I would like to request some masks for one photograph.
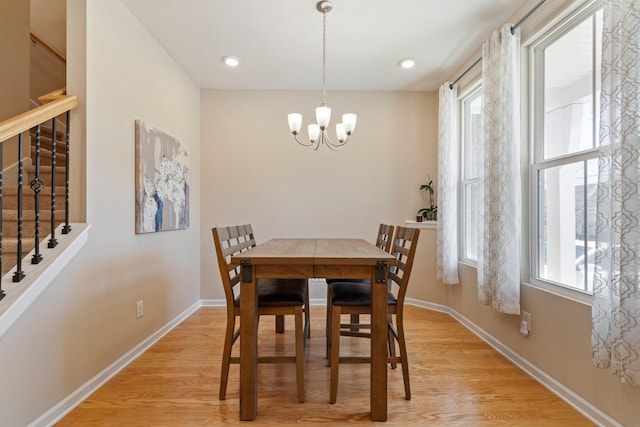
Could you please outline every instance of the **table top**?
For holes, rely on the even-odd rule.
[[[284,259],[288,264],[313,264],[320,265],[324,264],[341,265],[375,265],[377,261],[386,261],[390,265],[396,265],[396,258],[364,239],[309,238],[280,238],[270,240],[240,254],[233,256],[231,261],[236,264],[243,260],[250,260],[253,265],[282,263]]]

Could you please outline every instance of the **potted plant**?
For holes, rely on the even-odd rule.
[[[428,192],[429,196],[429,207],[418,210],[417,215],[417,220],[420,221],[424,220],[429,221],[433,221],[437,220],[437,205],[434,204],[434,186],[433,182],[428,175],[428,183],[420,185],[420,190],[424,190]]]

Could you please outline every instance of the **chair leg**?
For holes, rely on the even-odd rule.
[[[336,403],[338,385],[339,371],[340,338],[340,320],[341,310],[339,306],[336,306],[331,308],[331,320],[332,324],[331,333],[331,351],[330,364],[331,368],[330,379],[330,403]]]
[[[359,321],[360,315],[358,314],[351,314],[350,317],[350,323],[353,324],[357,324],[361,323]],[[350,329],[350,330],[355,332],[359,332],[360,328],[359,328],[356,326],[352,326]]]
[[[387,314],[388,320],[388,342],[389,356],[391,357],[395,357],[396,355],[395,338],[394,336],[392,326],[393,328],[393,319],[391,314]],[[396,369],[397,365],[394,361],[391,364],[392,369]]]
[[[285,320],[284,315],[276,315],[275,318],[275,327],[276,333],[284,333],[285,331]]]
[[[396,317],[398,340],[403,376],[405,392],[405,396],[406,400],[411,400],[410,382],[408,360],[405,337],[404,332],[403,317],[401,313],[397,313]]]
[[[298,396],[298,401],[302,404],[305,400],[304,364],[304,355],[305,357],[304,344],[305,341],[304,337],[305,333],[303,323],[302,307],[300,306],[295,308],[295,319],[296,363],[296,377]]]
[[[330,295],[327,287],[326,318],[325,337],[326,335],[326,352],[325,357],[327,360],[327,366],[330,366],[330,361],[331,339],[332,331],[331,312],[332,314],[331,307],[332,307]]]
[[[310,338],[310,301],[308,279],[307,280],[307,289],[305,303],[305,320],[306,334],[307,338]]]
[[[233,342],[233,338],[235,326],[235,316],[229,316],[227,320],[227,325],[225,335],[222,361],[220,381],[219,400],[225,400],[226,396],[226,391],[229,373],[230,361]]]

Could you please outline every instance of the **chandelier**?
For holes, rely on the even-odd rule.
[[[332,150],[337,150],[346,144],[354,130],[356,125],[357,115],[352,113],[342,114],[342,123],[336,124],[336,132],[337,142],[333,142],[329,137],[327,131],[331,114],[331,108],[327,107],[326,102],[326,92],[325,88],[326,78],[326,14],[332,10],[333,6],[331,2],[326,0],[317,2],[316,9],[323,14],[323,45],[322,68],[322,101],[321,106],[316,108],[316,124],[308,124],[308,131],[309,143],[299,140],[298,135],[300,131],[302,123],[302,115],[298,113],[292,113],[288,115],[288,122],[290,130],[297,142],[304,146],[312,146],[314,150],[318,150],[319,146],[324,143]]]

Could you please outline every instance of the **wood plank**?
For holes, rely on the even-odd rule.
[[[258,265],[269,264],[283,264],[283,258],[289,264],[312,264],[315,252],[316,243],[316,239],[272,239],[255,247],[248,251],[232,257],[231,262],[238,263],[243,260],[251,260],[252,264]]]
[[[315,265],[375,265],[378,260],[385,260],[391,265],[395,265],[395,258],[364,239],[318,239],[315,255]]]
[[[594,426],[591,422],[448,315],[412,306],[405,306],[405,321],[412,387],[412,401],[405,400],[401,369],[389,370],[388,385],[389,392],[387,425],[411,426],[531,426]],[[57,426],[201,426],[238,425],[239,370],[237,364],[231,367],[227,400],[220,401],[217,395],[226,317],[225,308],[207,307],[199,310],[175,328],[58,422]],[[350,425],[373,426],[369,415],[368,366],[361,364],[340,365],[340,381],[337,403],[329,405],[329,369],[326,365],[324,334],[325,307],[313,306],[311,313],[312,338],[308,340],[306,363],[306,402],[301,404],[297,402],[295,365],[261,365],[258,374],[259,416],[250,426]],[[272,322],[260,322],[260,354],[288,354],[295,340],[293,320],[289,315],[285,334],[274,335]],[[370,342],[366,339],[342,337],[342,354],[347,355],[368,355]]]
[[[289,264],[285,265],[261,265],[260,270],[255,270],[256,278],[271,278],[275,279],[284,278],[307,278],[314,277],[313,266],[312,264]]]

